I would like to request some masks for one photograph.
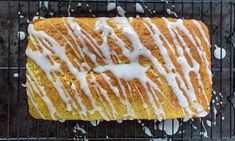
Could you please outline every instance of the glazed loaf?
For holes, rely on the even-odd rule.
[[[209,105],[211,98],[212,83],[211,68],[211,57],[208,28],[201,22],[196,20],[187,20],[167,18],[122,18],[118,17],[112,18],[73,18],[52,18],[33,21],[28,28],[28,46],[26,50],[27,60],[26,70],[27,82],[27,90],[29,110],[32,116],[37,119],[58,120],[104,120],[137,119],[160,119],[199,117],[206,116],[209,110]]]

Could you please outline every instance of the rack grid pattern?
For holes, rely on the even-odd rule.
[[[211,50],[212,56],[213,88],[216,93],[212,94],[214,102],[211,102],[211,112],[207,117],[198,119],[191,119],[186,123],[182,119],[178,119],[180,126],[178,132],[171,136],[166,134],[163,130],[159,130],[155,128],[159,123],[159,121],[147,120],[142,120],[142,123],[149,128],[153,136],[146,135],[141,125],[137,120],[129,121],[124,121],[121,123],[114,121],[101,121],[98,126],[92,126],[90,122],[80,121],[67,121],[63,122],[36,120],[31,117],[28,112],[26,91],[24,85],[25,81],[25,65],[26,61],[25,50],[27,46],[27,39],[21,41],[18,37],[18,31],[24,31],[27,38],[27,26],[34,16],[51,17],[64,17],[68,16],[77,17],[112,17],[118,15],[116,9],[107,12],[107,4],[111,1],[107,0],[94,1],[94,0],[83,1],[79,0],[50,0],[46,1],[16,0],[0,0],[0,140],[82,140],[86,139],[93,140],[150,140],[154,138],[185,139],[235,139],[235,110],[233,105],[235,102],[235,50],[234,38],[235,26],[234,27],[235,19],[235,3],[232,1],[192,1],[184,0],[160,1],[148,0],[144,1],[130,0],[115,0],[116,6],[121,6],[126,12],[126,17],[136,17],[137,15],[141,17],[152,17],[156,16],[161,17],[175,17],[176,15],[167,13],[167,8],[175,12],[178,18],[192,18],[201,20],[207,25],[211,35],[210,41],[212,46]],[[226,49],[226,57],[221,60],[214,59],[213,53],[215,44]],[[135,6],[137,2],[141,4],[145,10],[144,14],[137,13]],[[80,124],[87,132],[82,134],[78,128],[73,131],[76,124]],[[211,127],[206,124],[207,120],[211,122]],[[19,77],[13,77],[15,73],[19,73]],[[203,133],[207,133],[208,137],[205,137]],[[174,122],[172,121],[172,127]]]

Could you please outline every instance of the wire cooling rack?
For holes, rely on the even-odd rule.
[[[176,1],[132,1],[114,1],[116,6],[112,11],[107,12],[107,6],[110,1],[101,0],[101,1],[90,0],[86,1],[69,0],[32,1],[28,0],[16,1],[18,0],[0,0],[0,140],[96,140],[137,140],[170,139],[228,139],[235,140],[235,121],[234,123],[235,113],[233,103],[235,103],[235,95],[234,91],[235,79],[235,63],[234,40],[233,35],[235,30],[234,25],[235,4],[231,1],[190,1],[186,0]],[[179,128],[176,133],[174,129],[176,124],[174,119],[170,124],[173,135],[169,135],[165,131],[158,128],[159,124],[162,124],[164,128],[166,123],[152,120],[147,120],[137,121],[139,120],[117,122],[115,121],[101,121],[97,126],[93,126],[90,122],[78,121],[69,121],[61,122],[38,120],[33,119],[28,112],[26,91],[24,86],[25,82],[25,66],[26,60],[25,51],[27,44],[27,28],[29,21],[36,17],[64,17],[68,16],[79,17],[111,17],[119,15],[116,9],[117,6],[121,6],[126,12],[127,17],[145,16],[152,17],[167,17],[192,18],[201,20],[208,26],[211,37],[211,54],[215,49],[215,45],[226,49],[226,58],[219,60],[212,55],[213,87],[213,99],[211,103],[211,112],[207,117],[195,119],[176,119],[179,123]],[[143,8],[145,13],[138,13],[135,7],[138,2]],[[25,34],[19,34],[19,31],[23,31],[26,35],[26,39],[22,40],[18,38],[18,35],[22,36]]]

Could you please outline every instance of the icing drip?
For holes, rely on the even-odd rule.
[[[178,132],[179,126],[179,121],[176,119],[172,119],[174,120],[165,120],[163,125],[163,122],[160,122],[158,126],[160,130],[164,130],[165,131],[167,135],[173,135]]]
[[[107,6],[107,11],[111,11],[115,9],[116,7],[116,3],[114,2],[109,2]]]
[[[178,17],[176,13],[177,12],[172,11],[171,9],[167,8],[166,11],[168,15],[174,15],[177,19]]]
[[[16,78],[20,76],[19,75],[18,73],[14,73],[13,76],[14,77]]]
[[[206,128],[204,124],[204,120],[203,122],[202,118],[200,118],[200,121],[204,130],[204,132],[200,132],[200,135],[201,133],[204,137],[208,137],[208,133]]]
[[[210,127],[212,126],[211,121],[210,120],[206,120],[207,125]]]
[[[76,87],[74,83],[72,83],[71,88],[74,93],[75,93],[74,96],[78,103],[80,107],[80,112],[81,114],[86,116],[87,109],[86,108],[86,107],[82,101],[80,96],[77,94],[79,94]],[[91,111],[90,113],[92,113]]]
[[[214,55],[216,59],[222,59],[226,56],[226,52],[224,48],[220,47],[219,47],[216,45],[214,45],[216,49],[214,51]]]
[[[49,3],[48,1],[40,1],[39,4],[39,8],[48,9]]]
[[[151,54],[151,52],[141,44],[140,39],[139,39],[137,34],[129,23],[127,19],[125,18],[113,18],[113,22],[117,24],[123,33],[129,40],[132,44],[134,49],[132,52],[128,51],[127,51],[125,47],[121,48],[124,50],[123,53],[127,58],[130,58],[130,61],[133,62],[137,62],[140,55],[147,57],[151,56],[150,60],[151,58],[153,61],[153,59],[157,60]],[[140,78],[148,96],[148,99],[152,106],[152,107],[157,115],[158,115],[158,118],[161,118],[161,114],[164,114],[162,110],[160,105],[159,110],[156,106],[156,104],[153,98],[152,92],[150,92],[150,91],[144,83],[145,82],[149,80],[151,80],[145,76],[145,77]],[[150,81],[149,82],[150,86],[159,92],[161,93],[160,89],[158,87],[154,82]],[[156,95],[154,98],[157,99]],[[130,73],[127,74],[131,75]],[[126,53],[129,52],[128,54]],[[142,68],[141,70],[143,70]],[[160,104],[159,102],[158,104]],[[136,75],[137,77],[137,74]]]
[[[117,6],[117,10],[118,14],[122,17],[126,17],[125,16],[126,11],[120,6]]]
[[[109,34],[111,29],[109,28],[107,28],[107,24],[104,18],[101,18],[101,20],[99,20],[96,22],[94,31],[98,33],[99,31],[103,31],[101,35],[101,37],[103,41],[102,45],[98,48],[101,50],[102,54],[104,57],[107,64],[112,64],[113,62],[111,58],[111,55],[113,55],[113,53],[110,49],[109,45],[108,44],[108,38],[107,40],[108,34]]]
[[[151,137],[153,137],[153,136],[150,129],[148,127],[144,126],[143,129],[145,133],[146,134]]]
[[[24,40],[26,36],[25,33],[26,32],[20,31],[19,30],[17,35],[20,40]]]
[[[90,121],[90,122],[94,127],[99,125],[100,121],[101,120],[92,120],[94,121]]]
[[[148,67],[144,67],[142,66],[138,63],[133,63],[129,64],[122,64],[110,65],[102,66],[98,66],[93,69],[94,71],[99,73],[109,70],[118,78],[120,79],[129,80],[133,79],[137,77],[139,78],[143,77],[147,77],[146,76],[145,74],[148,69]],[[139,70],[137,71],[132,71],[133,70]],[[129,73],[131,70],[132,72],[133,73]]]
[[[34,16],[32,20],[32,21],[40,19],[46,19],[44,17],[40,16]]]
[[[143,13],[145,12],[144,9],[140,3],[136,3],[136,12],[144,14]]]
[[[85,129],[77,123],[74,127],[73,131],[74,133],[78,133],[79,130],[82,134],[86,134],[87,133]]]

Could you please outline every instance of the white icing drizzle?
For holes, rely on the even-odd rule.
[[[192,70],[195,74],[198,81],[198,84],[201,88],[202,86],[203,94],[205,95],[204,87],[203,82],[202,84],[201,77],[199,71],[199,67],[200,67],[199,63],[194,59],[190,52],[190,50],[187,46],[184,40],[181,35],[180,36],[176,30],[174,30],[178,37],[178,38],[182,44],[185,48],[185,51],[189,57],[191,62],[193,66],[191,69],[191,72]],[[178,60],[179,64],[182,60],[180,61],[178,58]],[[207,103],[208,101],[208,100],[206,96],[205,96],[206,97]],[[210,76],[210,73],[209,74]]]
[[[182,91],[180,89],[179,85],[176,85],[177,83],[176,79],[177,77],[179,81],[180,79],[180,84],[183,85],[184,83],[182,79],[181,79],[179,74],[177,73],[173,73],[172,70],[176,68],[175,67],[172,62],[168,54],[166,49],[163,45],[162,41],[160,39],[160,35],[162,35],[161,33],[156,26],[150,21],[152,20],[148,18],[144,19],[150,24],[153,29],[154,33],[154,34],[151,32],[150,27],[147,26],[147,24],[144,24],[147,29],[148,30],[155,41],[157,46],[160,50],[160,52],[163,57],[166,64],[166,68],[168,69],[169,73],[165,72],[163,67],[162,70],[163,71],[159,71],[166,79],[168,83],[172,88],[177,97],[178,101],[179,101],[179,105],[187,111],[189,115],[191,115],[191,111],[188,104],[187,100],[184,95]],[[196,99],[195,95],[188,95],[191,96],[190,99],[195,100],[197,100]],[[161,67],[163,66],[158,65]],[[186,90],[185,88],[184,90]],[[192,97],[193,96],[195,97]]]
[[[168,20],[164,18],[165,21],[169,30],[171,36],[175,45],[177,53],[179,54],[179,57],[177,58],[178,62],[181,66],[184,76],[184,79],[186,79],[187,85],[189,89],[185,88],[184,89],[189,96],[191,96],[190,99],[194,108],[198,110],[199,113],[201,113],[205,112],[201,105],[196,102],[196,97],[194,89],[190,79],[189,73],[192,72],[195,74],[198,81],[198,85],[202,88],[203,92],[203,96],[204,95],[208,105],[209,103],[208,99],[204,90],[204,86],[202,83],[201,77],[199,72],[199,68],[200,66],[197,62],[192,56],[190,52],[190,50],[187,46],[185,42],[181,36],[175,29],[174,31],[176,32],[174,33],[169,24],[169,20]],[[184,50],[187,55],[188,55],[193,66],[192,68],[188,63],[186,58],[184,55]],[[179,45],[175,35],[175,33],[177,34],[178,38],[183,46],[186,48],[184,49]],[[183,84],[182,80],[181,83],[182,84]]]
[[[146,110],[148,114],[149,119],[150,118],[150,114],[148,106],[145,100],[138,87],[135,83],[134,85],[137,90],[137,92],[141,99],[143,104],[143,106]],[[159,118],[160,118],[160,117],[159,116]]]
[[[33,36],[41,39],[42,40],[46,39],[46,40],[51,43],[46,46],[51,49],[61,60],[65,62],[67,66],[70,71],[76,78],[76,79],[80,81],[80,88],[86,93],[89,98],[94,109],[102,113],[101,109],[100,108],[96,106],[95,101],[92,96],[86,80],[86,76],[87,72],[78,72],[78,71],[73,65],[68,58],[65,53],[63,47],[52,38],[45,33],[41,31],[35,31],[32,24],[30,24],[28,29],[29,34],[32,34],[29,36]],[[55,82],[52,77],[50,72],[52,72],[57,71],[62,72],[60,68],[59,69],[59,64],[55,63],[53,60],[54,64],[52,66],[47,58],[47,56],[51,56],[52,52],[50,52],[42,43],[41,45],[39,39],[38,41],[39,45],[43,51],[41,55],[41,53],[36,51],[32,51],[31,49],[27,49],[26,52],[27,56],[34,60],[39,67],[46,73],[48,79],[51,81],[58,92],[63,101],[66,103],[67,107],[67,111],[72,111],[70,103],[69,105],[69,100],[71,100],[70,96],[65,94],[65,89],[63,89],[63,85],[61,81],[60,81],[57,76]],[[30,37],[32,42],[36,47],[36,43],[32,37]]]
[[[131,42],[133,49],[129,49],[121,39],[116,34],[111,26],[107,22],[108,18],[98,18],[93,29],[102,40],[103,42],[99,45],[96,39],[71,18],[62,18],[63,25],[67,30],[67,36],[63,35],[53,24],[48,22],[59,34],[65,40],[65,44],[61,45],[54,39],[44,32],[35,30],[31,23],[28,29],[30,39],[36,50],[27,48],[26,52],[27,56],[33,60],[45,73],[48,79],[53,85],[60,97],[65,103],[68,111],[72,111],[73,107],[77,111],[82,119],[87,119],[87,113],[93,114],[96,110],[105,120],[116,119],[118,114],[108,92],[98,81],[96,77],[97,74],[101,76],[112,92],[119,99],[122,104],[126,106],[126,113],[122,118],[132,119],[136,118],[135,108],[136,104],[129,101],[134,101],[133,91],[130,86],[135,87],[135,92],[139,96],[148,115],[150,118],[150,113],[148,103],[150,103],[151,107],[159,120],[164,119],[165,113],[160,102],[159,97],[160,96],[165,98],[160,86],[166,81],[175,94],[179,104],[182,108],[183,113],[189,117],[193,114],[189,106],[189,102],[196,111],[198,116],[204,116],[207,114],[201,105],[198,103],[189,73],[194,72],[198,81],[200,89],[208,102],[199,71],[200,64],[193,58],[189,48],[182,37],[177,30],[182,31],[190,40],[196,49],[200,59],[204,61],[207,68],[208,78],[211,74],[209,67],[210,65],[206,55],[202,48],[200,39],[195,35],[191,34],[180,19],[175,22],[171,22],[164,18],[171,36],[173,40],[174,46],[170,44],[166,37],[160,31],[154,23],[148,18],[143,19],[143,23],[149,33],[156,44],[155,48],[158,48],[165,64],[165,67],[162,65],[149,49],[144,46],[130,23],[133,19],[122,18],[111,18],[110,21],[117,25],[122,34]],[[60,65],[52,56],[57,56],[66,66],[69,71],[78,83],[67,80],[71,87],[72,94],[67,90],[57,74],[64,75],[66,74],[61,70]],[[122,64],[117,52],[109,48],[108,38],[111,38],[118,46],[121,50],[122,54],[128,59],[129,64]],[[39,85],[39,82],[30,81],[34,76],[28,77],[29,84],[33,91],[47,95],[41,91],[45,88]],[[58,115],[54,106],[50,103],[50,99],[47,97],[43,99],[46,104],[52,116]],[[175,56],[184,76],[182,76],[176,71],[176,67],[168,53],[172,53]],[[81,97],[83,93],[88,97],[92,106],[93,110],[88,110]],[[140,55],[150,59],[152,65],[140,65],[139,60]],[[89,83],[95,84],[92,86],[98,95],[98,99],[101,103],[102,107],[99,106],[89,87]],[[194,22],[208,46],[210,46],[207,38],[199,23]],[[76,55],[80,62],[75,58],[69,58],[64,50],[69,47]],[[134,82],[135,78],[139,81],[148,98],[144,99],[139,87]],[[117,79],[117,85],[112,85],[110,76],[106,72],[111,72]],[[155,82],[146,75],[150,73],[157,77]],[[93,69],[88,63],[87,57],[96,65]],[[160,79],[153,69],[156,69],[159,74],[165,78],[165,80]],[[101,66],[97,61],[97,58],[101,59],[106,64]],[[185,54],[190,58],[191,66],[185,56]],[[40,109],[33,103],[39,114]],[[114,62],[113,56],[118,60]],[[51,105],[54,109],[49,109]],[[129,92],[130,97],[126,96]],[[74,101],[71,95],[76,99]],[[71,40],[66,37],[69,36]],[[31,68],[27,67],[27,70]]]
[[[78,45],[72,31],[70,30],[64,20],[64,18],[62,18],[62,20],[64,24],[64,25],[66,28],[68,32],[68,35],[72,37],[72,38],[75,43],[76,47],[75,47],[70,43],[72,42],[69,42],[67,38],[63,36],[65,35],[61,34],[61,32],[57,29],[55,28],[57,27],[53,26],[54,25],[50,23],[51,25],[52,26],[57,30],[58,33],[59,31],[60,34],[66,41],[70,46],[80,60],[81,58],[84,59],[84,55],[81,50],[79,46],[78,48]],[[68,18],[68,22],[70,19],[71,18]],[[73,26],[72,30],[74,28]],[[77,48],[78,50],[79,51],[76,50]]]
[[[61,71],[59,67],[60,65],[54,62],[53,66],[47,58],[48,55],[52,54],[49,50],[44,47],[45,46],[39,43],[41,42],[38,42],[40,46],[43,50],[42,53],[38,52],[39,51],[34,51],[31,49],[30,48],[26,50],[26,55],[35,61],[36,64],[45,72],[47,77],[53,84],[61,98],[66,104],[68,112],[69,111],[71,111],[71,105],[69,104],[69,100],[64,92],[63,88],[62,83],[58,77],[57,76],[55,80],[53,80],[53,76],[55,76],[55,74],[54,72],[52,76],[50,72],[59,71],[59,72]],[[31,41],[35,44],[36,47],[36,44],[30,34]],[[31,32],[30,30],[29,33]]]
[[[119,89],[115,86],[112,85],[110,81],[111,79],[107,74],[103,73],[101,73],[101,75],[103,78],[108,84],[111,89],[115,94],[117,96],[121,103],[125,105],[126,104],[126,100],[125,102],[120,96],[120,92]],[[128,103],[129,107],[131,107],[130,104],[131,103]]]
[[[122,51],[125,56],[130,59],[131,62],[137,62],[140,55],[144,55],[144,56],[149,58],[149,55],[151,58],[149,59],[153,60],[157,60],[151,54],[151,52],[141,44],[140,39],[139,39],[137,34],[129,23],[127,19],[125,18],[112,18],[113,22],[117,24],[123,33],[131,42],[134,49],[132,52],[131,52],[124,47],[121,48],[123,49]],[[148,99],[151,104],[153,109],[154,109],[155,114],[157,114],[160,119],[162,115],[160,114],[164,114],[162,110],[161,109],[161,105],[158,109],[156,106],[156,104],[153,98],[153,96],[154,95],[155,100],[157,96],[154,94],[152,95],[152,93],[145,84],[147,83],[155,90],[161,93],[161,91],[155,83],[153,82],[145,75],[145,77],[138,78],[142,81],[141,82],[145,89],[148,96]],[[135,77],[139,77],[137,75],[137,73]],[[140,69],[141,71],[144,69]],[[130,73],[127,74],[131,75]],[[130,65],[133,63],[129,64]],[[128,51],[128,55],[127,53]],[[135,68],[134,70],[136,70]],[[131,72],[130,70],[129,72]]]
[[[148,69],[148,67],[144,67],[142,66],[138,63],[132,63],[130,64],[120,64],[110,65],[102,66],[98,66],[93,69],[93,71],[100,73],[108,70],[112,72],[117,78],[125,80],[131,80],[137,77],[139,78],[144,77],[146,77],[145,74]],[[133,70],[139,70],[137,71],[132,71]],[[131,70],[132,72],[133,73],[129,73]]]
[[[206,65],[206,69],[208,76],[209,79],[212,84],[212,81],[210,67],[209,67],[210,65],[207,59],[206,54],[202,49],[201,44],[201,42],[197,36],[195,35],[196,36],[196,40],[198,43],[201,50],[198,48],[196,44],[194,38],[193,40],[192,36],[186,28],[185,28],[181,19],[177,20],[176,24],[172,24],[172,22],[170,22],[166,19],[164,18],[165,21],[167,21],[168,27],[173,28],[178,37],[178,38],[185,48],[185,50],[187,54],[190,58],[191,62],[193,65],[193,70],[196,75],[196,76],[198,80],[198,85],[202,87],[203,93],[207,101],[207,105],[209,102],[205,93],[203,84],[202,83],[200,75],[199,70],[200,65],[197,62],[192,56],[190,53],[190,49],[187,46],[183,38],[180,36],[175,28],[177,27],[187,35],[187,36],[193,44],[197,51],[200,57]],[[207,37],[206,39],[208,40]]]
[[[208,39],[206,36],[205,32],[202,28],[201,24],[197,21],[196,20],[192,20],[193,22],[199,30],[202,36],[208,47],[211,47]]]
[[[109,117],[113,117],[112,116],[109,110],[108,109],[107,105],[106,104],[102,98],[101,95],[100,89],[99,89],[96,87],[94,88],[96,92],[98,95],[99,99],[104,107],[105,108],[100,109],[102,110],[101,116],[102,114],[102,116],[105,120],[109,120]],[[105,109],[108,115],[106,116],[107,115],[103,112],[104,110]]]
[[[105,99],[105,100],[101,100],[104,101],[106,100],[107,101],[108,101],[109,105],[111,108],[112,115],[115,119],[117,114],[116,110],[109,97],[106,90],[102,88],[102,86],[97,82],[96,77],[92,76],[91,75],[92,79],[91,77],[91,82],[95,83],[96,89],[100,90],[99,91],[100,96],[102,94]],[[108,114],[109,112],[109,110],[107,109]],[[106,105],[105,107],[107,107]]]
[[[108,84],[109,86],[115,94],[116,96],[120,98],[120,93],[118,88],[112,85],[110,81],[111,79],[107,74],[103,73],[101,74],[104,79]]]
[[[210,82],[212,85],[212,76],[211,78],[212,75],[210,69],[210,64],[207,57],[205,52],[203,50],[202,52],[202,56],[206,65],[206,70],[207,74],[209,77]],[[199,45],[202,51],[201,42],[197,36],[195,35],[194,35],[196,38],[196,40]]]
[[[111,49],[110,51],[110,48],[108,44],[108,39],[107,39],[109,32],[110,34],[110,30],[109,28],[105,28],[107,27],[107,23],[106,23],[105,19],[101,18],[103,19],[99,20],[96,22],[94,31],[98,33],[99,31],[103,31],[101,35],[101,37],[103,41],[102,45],[98,48],[101,50],[102,54],[104,57],[107,64],[112,64],[113,62],[111,58],[112,53],[113,54]]]
[[[41,119],[46,119],[43,114],[40,110],[38,106],[38,105],[34,99],[35,99],[33,95],[33,91],[30,87],[28,90],[27,96],[29,96],[30,100],[32,103],[37,112],[40,116],[41,117],[43,118]]]
[[[196,50],[199,56],[202,61],[203,64],[204,62],[206,66],[206,70],[211,83],[212,85],[210,66],[210,64],[207,57],[206,58],[206,54],[202,48],[200,41],[201,40],[198,40],[198,37],[195,37],[197,40],[195,41],[192,34],[190,33],[188,29],[184,26],[183,21],[182,19],[179,19],[175,22],[168,22],[169,26],[174,29],[178,28],[180,30],[186,35],[193,45],[193,46]],[[196,44],[197,42],[199,45],[199,46]],[[195,33],[194,36],[196,36]]]
[[[30,90],[30,94],[27,94],[30,95],[31,93],[32,99],[33,97],[33,91],[37,93],[38,94],[40,94],[42,99],[47,106],[48,109],[52,119],[55,120],[56,118],[55,119],[55,114],[60,117],[55,107],[50,100],[46,94],[46,93],[43,87],[39,85],[39,84],[31,70],[30,67],[26,66],[27,68],[28,75],[26,75],[27,79],[27,81],[31,87],[30,87],[31,89]],[[39,108],[37,109],[36,109],[38,113],[41,113]],[[45,116],[40,116],[43,117]]]
[[[118,79],[118,83],[121,88],[123,94],[125,98],[125,102],[124,100],[125,104],[123,105],[125,105],[127,109],[127,113],[126,116],[130,115],[130,117],[135,117],[136,116],[134,111],[132,107],[128,98],[127,99],[127,94],[125,93],[127,93],[121,81],[121,80]]]
[[[92,70],[96,71],[95,72],[101,73],[108,70],[112,72],[115,76],[116,78],[128,81],[129,80],[133,80],[134,78],[138,78],[143,86],[145,86],[145,89],[148,89],[146,85],[149,81],[149,84],[151,84],[156,87],[156,89],[160,90],[155,84],[155,83],[150,80],[145,74],[148,68],[149,67],[144,67],[142,66],[138,63],[133,63],[131,64],[122,64],[114,65],[98,66]],[[143,101],[143,107],[147,109],[149,109],[148,108],[142,96],[141,97]],[[163,111],[159,111],[156,109],[154,110],[158,111],[160,115]],[[131,70],[140,70],[138,71],[134,71],[134,72]],[[131,75],[129,72],[131,72],[132,71]],[[139,95],[141,95],[140,93]],[[151,98],[153,98],[152,96]]]
[[[81,115],[82,115],[86,116],[87,112],[87,108],[86,107],[82,101],[81,97],[80,97],[76,87],[74,83],[72,83],[71,88],[74,93],[74,96],[78,103],[80,107],[80,111]],[[90,113],[92,113],[91,111]]]
[[[78,50],[79,50],[79,55],[80,53],[82,57],[85,61],[87,65],[87,63],[85,59],[85,55],[89,56],[89,57],[93,62],[94,63],[97,65],[99,64],[97,63],[95,54],[94,54],[91,52],[90,52],[85,43],[85,41],[88,43],[97,54],[98,56],[102,57],[102,56],[97,49],[98,48],[95,48],[93,44],[88,40],[84,34],[82,34],[82,31],[86,33],[86,31],[81,29],[81,28],[77,23],[73,21],[73,18],[66,18],[66,20],[72,29],[73,31],[71,31],[66,25],[66,27],[68,31],[68,33],[72,38],[76,45]],[[80,47],[77,42],[75,38],[75,36],[76,35],[81,43],[82,43],[83,48]],[[91,36],[88,35],[88,36],[94,40]],[[73,36],[73,32],[74,32],[75,35],[74,34]]]

